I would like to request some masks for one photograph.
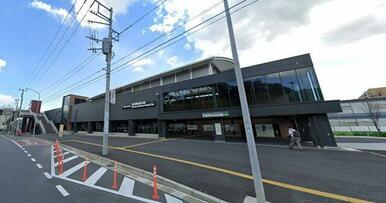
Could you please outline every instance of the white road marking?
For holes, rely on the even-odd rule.
[[[85,164],[83,160],[82,162],[77,165],[76,165],[73,167],[69,169],[64,172],[60,176],[66,177],[77,171],[83,167],[84,167]]]
[[[107,170],[106,168],[102,167],[100,167],[97,171],[92,174],[84,183],[88,185],[94,185],[104,174]]]
[[[51,169],[50,174],[51,172],[51,176],[55,175],[54,164],[54,160],[53,156],[54,156],[53,150],[53,146],[51,144],[51,161],[50,165]]]
[[[28,153],[28,151],[26,150],[23,152]]]
[[[120,188],[118,192],[122,194],[123,195],[132,195],[133,193],[133,192],[135,181],[129,178],[125,177],[124,178],[121,184]]]
[[[57,185],[56,187],[59,191],[64,197],[69,195],[69,194],[61,185]]]
[[[31,161],[35,162],[36,160],[37,159],[31,158]]]
[[[359,150],[347,147],[340,147],[343,149],[349,151],[362,152]]]
[[[13,140],[9,138],[8,139],[10,140],[20,148],[22,148],[22,146]]]
[[[31,157],[31,154],[27,154],[28,157]]]
[[[43,168],[40,164],[36,164],[37,167],[41,169],[42,168]]]
[[[166,201],[168,203],[183,203],[183,201],[179,199],[174,197],[174,196],[169,195],[165,193]]]
[[[44,171],[44,175],[49,179],[53,178],[52,177],[49,173],[45,172]]]
[[[160,203],[157,201],[153,201],[155,200],[148,199],[134,195],[128,196],[130,195],[124,195],[115,190],[110,189],[106,188],[96,185],[89,185],[84,183],[84,182],[69,178],[59,176],[55,175],[54,176],[54,177],[71,182],[76,183],[82,185],[83,185],[96,189],[107,192],[114,194],[120,195],[126,197],[127,197],[144,202],[151,203]]]
[[[77,158],[79,157],[77,156],[74,156],[67,158],[63,160],[63,163],[65,163]],[[59,164],[59,162],[57,162],[56,161],[55,166],[58,166]]]
[[[66,155],[70,153],[71,152],[64,152],[63,155]],[[58,156],[54,155],[54,159],[55,158]]]

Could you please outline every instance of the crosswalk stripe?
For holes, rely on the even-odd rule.
[[[94,185],[104,174],[107,170],[106,168],[102,167],[100,167],[97,171],[92,174],[85,182],[85,184],[90,185]]]
[[[166,201],[168,203],[183,203],[183,201],[179,199],[178,199],[173,196],[166,194],[165,193]]]
[[[82,162],[75,166],[63,172],[60,176],[66,177],[70,175],[83,167],[84,167],[85,164],[83,160]]]
[[[129,178],[125,177],[124,178],[122,182],[118,192],[123,195],[126,196],[130,196],[134,193],[133,192],[135,181]]]
[[[63,155],[66,155],[70,153],[71,152],[64,152]],[[54,155],[54,159],[55,158],[58,156]]]
[[[63,160],[63,163],[65,163],[77,158],[79,157],[77,156],[74,156],[67,158]],[[59,162],[57,162],[56,161],[55,166],[58,166],[59,164]]]

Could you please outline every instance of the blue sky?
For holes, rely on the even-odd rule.
[[[386,45],[386,7],[383,0],[363,1],[342,0],[338,1],[324,0],[309,1],[297,0],[279,0],[274,2],[261,0],[232,15],[234,24],[241,65],[246,66],[306,53],[310,53],[326,99],[349,99],[358,97],[368,88],[386,86],[383,74],[386,67],[386,63],[383,59]],[[61,24],[74,0],[3,0],[0,10],[0,106],[14,104],[13,100],[18,96],[18,89],[34,76],[39,78],[44,69],[49,69],[42,80],[29,83],[27,87],[43,91],[93,53],[86,50],[90,47],[89,40],[85,38],[91,31],[85,20],[52,66],[48,65],[79,22],[86,10],[87,4],[80,13],[61,44],[45,66],[37,66],[39,71],[32,74],[36,65]],[[222,20],[149,57],[138,62],[113,75],[111,84],[113,88],[123,85],[186,63],[210,56],[231,56],[225,22]],[[195,25],[223,10],[222,1],[192,0],[167,0],[164,4],[122,35],[119,42],[114,43],[115,60],[136,49],[159,35],[178,28],[178,33]],[[120,31],[157,5],[160,0],[100,0],[113,8],[116,14],[114,18],[114,29]],[[98,71],[105,66],[104,56],[100,55],[77,74],[62,84],[43,95],[43,100],[50,98],[43,105],[43,110],[61,106],[61,97],[68,92],[50,97],[72,83],[81,83],[81,79]],[[92,96],[104,92],[104,79],[82,89],[73,90],[69,93]],[[103,37],[106,33],[106,28],[99,28],[92,31]],[[75,10],[79,9],[84,0],[78,0],[75,5]],[[27,92],[26,98],[37,98],[33,92]],[[230,0],[230,5],[236,4],[239,0]],[[85,19],[93,19],[92,15],[88,14]],[[153,45],[153,46],[168,39],[164,38]],[[59,37],[70,23],[67,22]],[[255,0],[247,0],[245,4],[252,3]],[[71,12],[71,18],[76,14]],[[88,4],[93,0],[87,0]]]

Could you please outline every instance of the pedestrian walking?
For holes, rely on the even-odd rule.
[[[300,143],[301,140],[300,133],[294,129],[290,127],[288,127],[288,132],[290,140],[290,143],[288,147],[292,150],[294,145],[297,144],[297,147],[298,145],[300,151],[303,151],[302,145]]]

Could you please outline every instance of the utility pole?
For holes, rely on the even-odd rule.
[[[235,73],[238,89],[240,102],[243,118],[247,141],[248,149],[252,172],[255,191],[256,195],[256,199],[258,203],[265,203],[266,201],[264,190],[258,158],[257,154],[256,147],[253,130],[251,122],[250,114],[246,96],[245,92],[244,83],[240,67],[237,50],[234,33],[231,17],[229,9],[228,0],[224,0],[224,4],[226,15],[232,53],[234,63]]]
[[[106,89],[105,93],[104,116],[104,125],[103,136],[102,155],[108,155],[108,144],[109,128],[109,124],[110,92],[110,77],[111,71],[112,49],[112,44],[113,40],[117,41],[119,40],[119,36],[118,32],[114,31],[112,27],[113,19],[113,8],[109,8],[96,0],[92,3],[97,3],[97,7],[96,11],[89,11],[93,14],[100,18],[104,22],[92,21],[89,20],[89,23],[95,23],[109,26],[108,27],[108,37],[102,40],[98,39],[94,36],[86,37],[91,40],[97,42],[97,43],[102,42],[102,48],[92,48],[88,49],[95,53],[98,50],[102,50],[102,52],[106,57]],[[103,10],[109,12],[109,16],[104,15],[101,11]],[[116,37],[113,37],[113,33],[117,34]]]
[[[20,122],[18,118],[20,117],[23,104],[23,100],[25,89],[18,89],[21,91],[20,106],[18,113],[17,120],[17,125],[15,133],[16,136],[18,129],[19,131],[20,126]]]

